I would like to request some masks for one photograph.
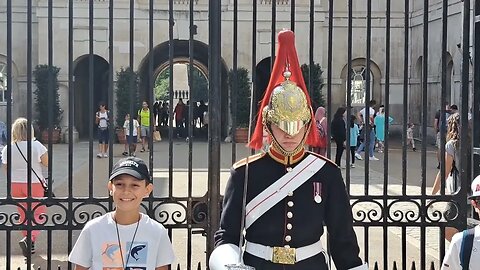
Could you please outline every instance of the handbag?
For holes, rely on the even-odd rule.
[[[153,140],[156,142],[158,142],[162,140],[161,136],[159,131],[154,131],[153,134]]]
[[[33,168],[32,167],[32,172],[34,173],[38,180],[41,184],[44,190],[44,197],[48,197],[49,195],[49,189],[47,183],[48,178],[46,178],[43,180],[40,178]],[[26,158],[20,149],[17,143],[15,141],[15,144],[20,153],[24,160],[28,163],[27,159]],[[55,195],[52,190],[51,195],[53,197],[55,197]]]
[[[458,185],[458,177],[459,173],[455,165],[455,161],[453,161],[453,163],[452,168],[445,181],[447,190],[452,194],[457,191]]]

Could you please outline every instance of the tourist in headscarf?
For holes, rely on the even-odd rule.
[[[313,151],[321,155],[326,156],[326,151],[328,142],[327,139],[327,124],[326,111],[324,107],[318,107],[315,113],[315,119],[317,131],[319,135],[320,140],[319,143],[319,147],[314,147]]]

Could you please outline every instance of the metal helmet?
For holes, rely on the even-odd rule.
[[[285,81],[273,89],[269,104],[265,106],[262,113],[264,125],[270,124],[274,124],[290,136],[294,136],[306,125],[311,121],[311,111],[304,92],[295,82],[290,81],[291,71],[285,71],[284,73]]]
[[[282,30],[278,35],[278,44],[277,53],[274,64],[266,91],[259,109],[261,113],[258,117],[254,132],[249,143],[250,148],[259,149],[262,147],[263,139],[263,132],[264,126],[271,135],[270,125],[275,125],[290,136],[297,135],[305,126],[305,135],[301,143],[296,150],[288,152],[281,148],[276,139],[272,137],[272,146],[287,156],[294,155],[299,149],[303,149],[305,143],[311,146],[317,146],[319,141],[317,132],[312,128],[313,122],[313,112],[311,106],[311,102],[306,88],[295,47],[295,40],[294,33],[290,30]]]

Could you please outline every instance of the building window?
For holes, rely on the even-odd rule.
[[[366,94],[366,66],[358,66],[353,68],[352,67],[351,86],[351,105],[361,105],[365,104]],[[372,73],[370,73],[370,97],[372,97],[373,77]]]
[[[289,0],[276,0],[277,5],[287,5],[289,4]],[[265,5],[271,5],[273,1],[274,0],[261,0],[260,3],[260,4]]]
[[[6,100],[7,82],[7,74],[6,72],[7,66],[5,63],[1,63],[0,61],[0,102],[5,102]]]

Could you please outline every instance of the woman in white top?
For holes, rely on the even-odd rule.
[[[456,179],[457,181],[453,178],[458,178],[458,171],[455,164],[460,160],[460,154],[458,150],[460,143],[460,115],[457,113],[453,113],[447,120],[447,135],[446,137],[447,141],[445,145],[445,181],[446,185],[445,190],[446,195],[455,193],[459,187],[461,179]],[[458,215],[456,206],[451,202],[449,202],[444,212],[447,221],[452,220]],[[436,176],[432,190],[432,195],[436,194],[440,191],[441,185],[441,172],[439,171]],[[445,237],[450,242],[454,234],[459,231],[453,227],[445,227]]]
[[[96,123],[98,126],[99,153],[97,155],[98,159],[103,157],[107,158],[108,156],[107,151],[108,151],[109,127],[109,112],[106,108],[106,104],[102,102],[101,102],[99,106],[99,109],[96,113]]]
[[[39,142],[35,140],[33,136],[34,132],[32,127],[27,125],[27,119],[23,118],[17,118],[12,126],[12,140],[10,148],[11,150],[11,160],[7,160],[7,145],[2,149],[2,161],[5,171],[7,171],[7,163],[11,170],[11,195],[15,198],[26,198],[30,189],[32,198],[43,197],[44,189],[39,179],[44,179],[42,172],[42,166],[48,167],[48,155],[46,147]],[[32,231],[31,236],[32,247],[28,249],[27,231],[22,231],[23,238],[19,243],[24,256],[34,253],[34,243],[41,231]],[[46,205],[36,206],[40,203],[32,203],[31,208],[34,212],[34,216],[35,222],[32,221],[32,225],[43,222],[41,216],[46,213]],[[31,169],[28,165],[25,159],[28,160],[27,137],[27,131],[30,127],[33,140],[31,141]],[[20,223],[26,223],[25,216],[25,211],[27,208],[27,203],[19,203],[17,208],[20,219]],[[29,188],[27,178],[29,170],[32,170],[31,175],[31,184]]]

